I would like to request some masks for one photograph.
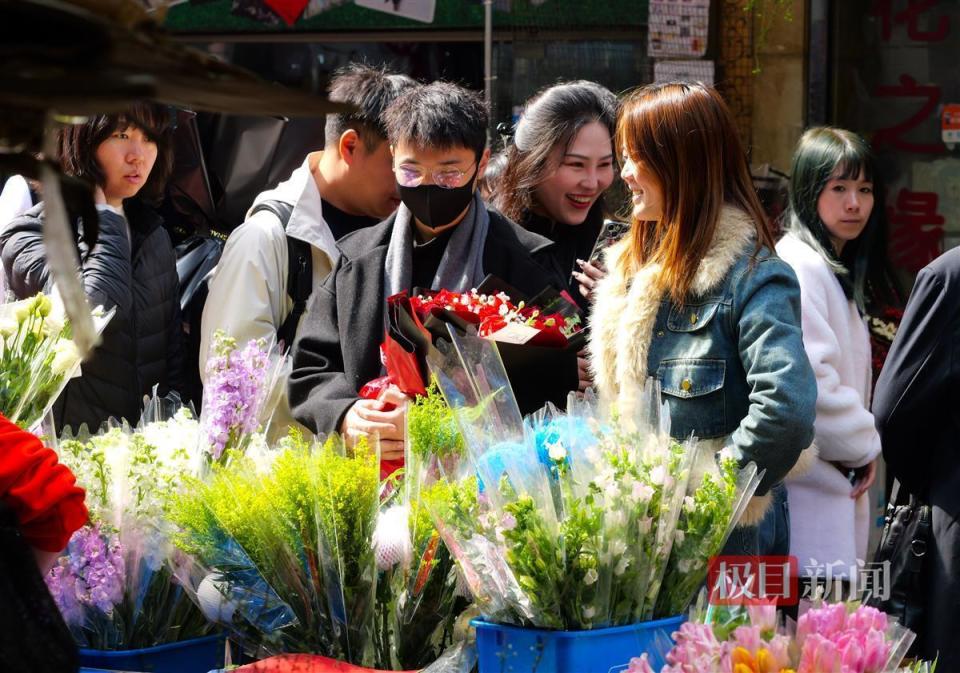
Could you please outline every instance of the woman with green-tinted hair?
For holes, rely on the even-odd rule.
[[[790,518],[790,553],[798,557],[803,575],[850,579],[857,571],[859,561],[866,561],[870,513],[868,490],[874,481],[881,444],[870,409],[873,377],[867,314],[872,304],[897,302],[896,282],[886,255],[886,237],[882,191],[874,155],[865,139],[847,130],[823,127],[807,130],[800,139],[794,156],[790,187],[790,203],[785,222],[786,234],[777,245],[777,254],[794,268],[801,288],[801,314],[804,346],[817,379],[815,442],[819,455],[807,473],[786,480]]]

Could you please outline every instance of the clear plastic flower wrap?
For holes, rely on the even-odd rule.
[[[733,529],[757,488],[762,477],[753,462],[741,469],[735,459],[724,451],[716,453],[704,446],[698,455],[696,474],[691,480],[680,509],[674,535],[672,548],[663,583],[658,594],[653,616],[661,617],[680,613],[689,605],[706,579],[710,559],[720,553]]]
[[[451,409],[447,406],[438,388],[434,384],[428,387],[426,395],[419,397],[408,406],[406,417],[406,441],[403,478],[398,496],[399,504],[389,504],[381,511],[374,542],[378,568],[382,571],[378,589],[378,607],[380,623],[376,631],[377,668],[418,669],[433,662],[452,644],[455,619],[469,601],[458,588],[458,570],[430,516],[427,503],[447,500],[451,495],[443,476],[460,477],[465,463],[463,440]]]
[[[313,652],[357,664],[371,663],[377,575],[372,541],[379,500],[378,455],[377,447],[361,441],[349,453],[335,435],[322,442],[305,442],[294,432],[272,460],[257,465],[251,456],[235,455],[223,464],[214,464],[205,479],[194,481],[172,504],[171,515],[179,530],[174,538],[179,548],[194,558],[201,573],[192,575],[195,597],[207,614],[227,628],[249,653],[259,656],[289,652]]]
[[[29,299],[0,305],[0,413],[23,428],[31,429],[43,419],[70,379],[77,374],[81,363],[80,355],[72,339],[72,327],[57,296],[40,293]],[[115,312],[105,312],[100,307],[93,312],[94,330],[99,335],[106,327]]]
[[[794,623],[787,625],[778,622],[775,603],[754,603],[750,605],[728,606],[718,609],[692,611],[689,619],[674,635],[675,644],[661,643],[657,645],[659,657],[667,662],[660,673],[817,673],[894,673],[899,670],[905,653],[915,635],[874,608],[852,604],[824,604],[808,610]],[[631,661],[628,673],[654,673],[646,653]]]
[[[219,329],[213,336],[212,352],[205,364],[206,374],[200,423],[202,430],[201,445],[208,451],[211,461],[224,461],[230,453],[242,453],[247,447],[251,438],[259,431],[266,433],[278,400],[278,381],[288,356],[282,353],[275,341],[251,340],[242,345]]]
[[[197,449],[198,424],[188,410],[181,409],[171,418],[145,423],[133,430],[124,425],[105,429],[99,434],[85,439],[65,438],[59,443],[60,460],[71,468],[87,493],[87,503],[93,523],[75,534],[66,551],[48,575],[48,583],[79,645],[96,649],[138,649],[206,635],[212,628],[176,577],[185,561],[169,541],[170,527],[166,516],[165,497],[179,488],[182,479],[197,462],[190,457]]]
[[[664,604],[681,614],[692,595],[687,596],[690,578],[671,567],[674,542],[699,526],[712,536],[699,546],[679,545],[677,554],[694,575],[706,570],[709,555],[693,560],[691,554],[718,550],[754,485],[752,467],[742,473],[735,464],[723,463],[725,476],[744,480],[742,489],[717,489],[717,475],[689,484],[694,465],[715,458],[693,438],[680,442],[670,438],[668,418],[661,411],[659,388],[653,379],[634,391],[628,417],[606,408],[591,396],[570,395],[566,413],[548,407],[522,423],[494,343],[451,333],[450,345],[431,356],[429,363],[463,431],[468,455],[478,483],[476,511],[465,513],[447,505],[431,511],[448,546],[463,569],[466,581],[485,617],[494,621],[546,628],[574,630],[631,624],[658,616],[657,599],[665,591]],[[469,487],[466,479],[449,479],[453,488]]]

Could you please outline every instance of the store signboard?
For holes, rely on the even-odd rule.
[[[436,0],[354,0],[357,6],[387,13],[391,15],[426,23],[433,23],[436,7]]]

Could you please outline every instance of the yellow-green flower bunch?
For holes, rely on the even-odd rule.
[[[379,618],[376,633],[376,667],[384,669],[419,669],[432,663],[452,641],[454,622],[468,602],[466,596],[457,594],[458,581],[455,564],[429,514],[430,503],[437,505],[452,496],[443,475],[460,473],[464,442],[455,418],[434,380],[427,390],[427,394],[417,398],[406,408],[407,436],[403,481],[398,494],[401,503],[387,508],[381,513],[374,542],[378,568],[382,572],[377,594]]]
[[[195,480],[173,501],[170,512],[178,531],[174,539],[180,549],[193,556],[206,573],[196,588],[198,601],[207,614],[221,622],[253,653],[313,652],[358,664],[371,663],[376,583],[372,538],[379,504],[379,462],[376,450],[362,441],[348,452],[337,437],[309,445],[295,434],[287,440],[270,465],[259,469],[252,458],[234,454],[223,464],[214,464],[206,480]]]

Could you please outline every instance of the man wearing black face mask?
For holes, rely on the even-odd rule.
[[[402,203],[395,214],[377,226],[350,234],[338,242],[342,257],[321,287],[315,291],[296,345],[289,392],[295,418],[316,433],[340,432],[351,442],[364,435],[380,435],[382,457],[402,457],[405,395],[393,387],[377,400],[359,400],[358,391],[365,383],[382,375],[379,348],[383,339],[385,298],[416,287],[465,291],[478,286],[488,274],[496,275],[526,294],[535,295],[548,286],[563,288],[566,280],[550,270],[549,263],[540,264],[553,244],[547,239],[527,231],[486,207],[475,189],[490,157],[486,146],[487,113],[478,95],[452,84],[438,82],[406,91],[383,115],[394,159],[394,168]],[[578,387],[575,362],[561,384],[571,391]]]

